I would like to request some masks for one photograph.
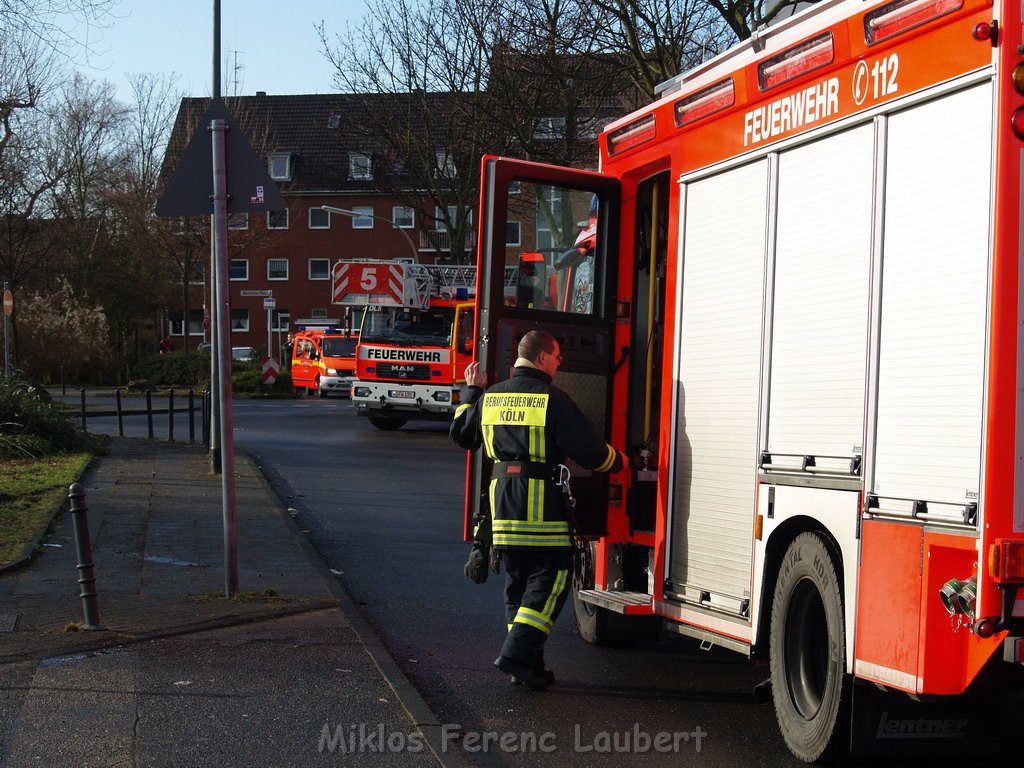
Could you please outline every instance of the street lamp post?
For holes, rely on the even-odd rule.
[[[410,247],[414,263],[418,263],[418,250],[409,234],[403,228],[395,226],[393,221],[373,214],[361,213],[351,210],[328,205],[322,205],[321,208],[330,213],[338,213],[346,216],[350,218],[361,218],[365,217],[382,221],[391,224],[393,228],[398,230],[404,236]]]

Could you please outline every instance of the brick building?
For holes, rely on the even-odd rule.
[[[288,211],[230,216],[229,239],[232,346],[252,346],[261,352],[267,348],[268,322],[262,294],[269,290],[277,305],[270,318],[273,352],[278,353],[285,334],[305,320],[347,322],[339,307],[331,304],[331,266],[339,259],[414,258],[421,263],[469,262],[476,237],[471,228],[458,238],[450,236],[449,221],[471,222],[472,213],[447,206],[444,212],[425,194],[417,196],[414,177],[380,140],[358,130],[361,112],[386,109],[395,97],[335,94],[274,96],[256,95],[225,100],[286,199]],[[184,268],[189,271],[188,307],[168,309],[165,326],[179,350],[209,340],[205,275],[208,271],[208,238]],[[169,174],[208,102],[204,99],[183,99],[169,144],[164,173]],[[168,242],[171,248],[184,249],[186,232],[193,234],[193,246],[209,236],[206,216],[174,222]],[[437,147],[434,175],[459,173],[446,149]],[[353,212],[353,216],[323,211],[323,204]],[[436,96],[451,100],[451,93]]]

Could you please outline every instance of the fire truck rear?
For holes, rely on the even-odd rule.
[[[475,267],[423,265],[389,261],[338,262],[334,269],[333,303],[365,308],[356,355],[356,378],[351,387],[352,400],[359,414],[368,417],[373,425],[381,429],[398,429],[410,419],[447,420],[458,403],[463,370],[471,359],[473,326],[475,319]]]
[[[573,469],[574,516],[591,543],[579,555],[572,594],[579,633],[589,643],[606,643],[649,623],[768,662],[771,680],[759,691],[773,703],[781,733],[794,756],[813,763],[851,747],[856,754],[972,754],[1015,745],[1022,705],[1024,646],[1024,190],[1024,11],[1020,3],[988,0],[822,0],[663,86],[654,104],[611,123],[599,139],[599,172],[491,157],[482,160],[477,355],[491,382],[507,377],[519,338],[538,326],[558,336],[563,359],[556,383],[570,393],[609,442],[632,449],[631,468],[610,478]],[[535,284],[550,287],[510,306],[503,298],[503,279],[506,224],[536,221],[536,252],[561,257],[530,261]],[[469,459],[466,531],[474,514],[485,513],[492,466],[479,452]],[[591,243],[572,257],[579,222],[595,199]]]

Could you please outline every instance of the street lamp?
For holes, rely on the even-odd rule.
[[[338,213],[346,216],[350,218],[362,218],[366,217],[386,222],[390,224],[404,236],[408,243],[412,253],[414,263],[418,263],[418,251],[412,239],[407,232],[403,228],[395,226],[393,221],[382,217],[371,214],[357,212],[352,210],[344,209],[328,205],[322,205],[320,208],[331,213]]]

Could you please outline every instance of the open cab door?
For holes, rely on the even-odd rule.
[[[532,329],[545,330],[559,339],[563,360],[554,384],[568,393],[590,420],[597,433],[610,441],[612,390],[612,373],[618,361],[614,341],[616,319],[615,282],[617,258],[620,187],[618,180],[598,173],[489,156],[482,160],[476,357],[486,372],[488,385],[510,378],[520,339]],[[577,523],[588,537],[606,534],[609,496],[607,475],[588,472],[570,462]],[[488,513],[487,492],[493,466],[480,449],[468,458],[465,534],[470,539],[474,519]]]

